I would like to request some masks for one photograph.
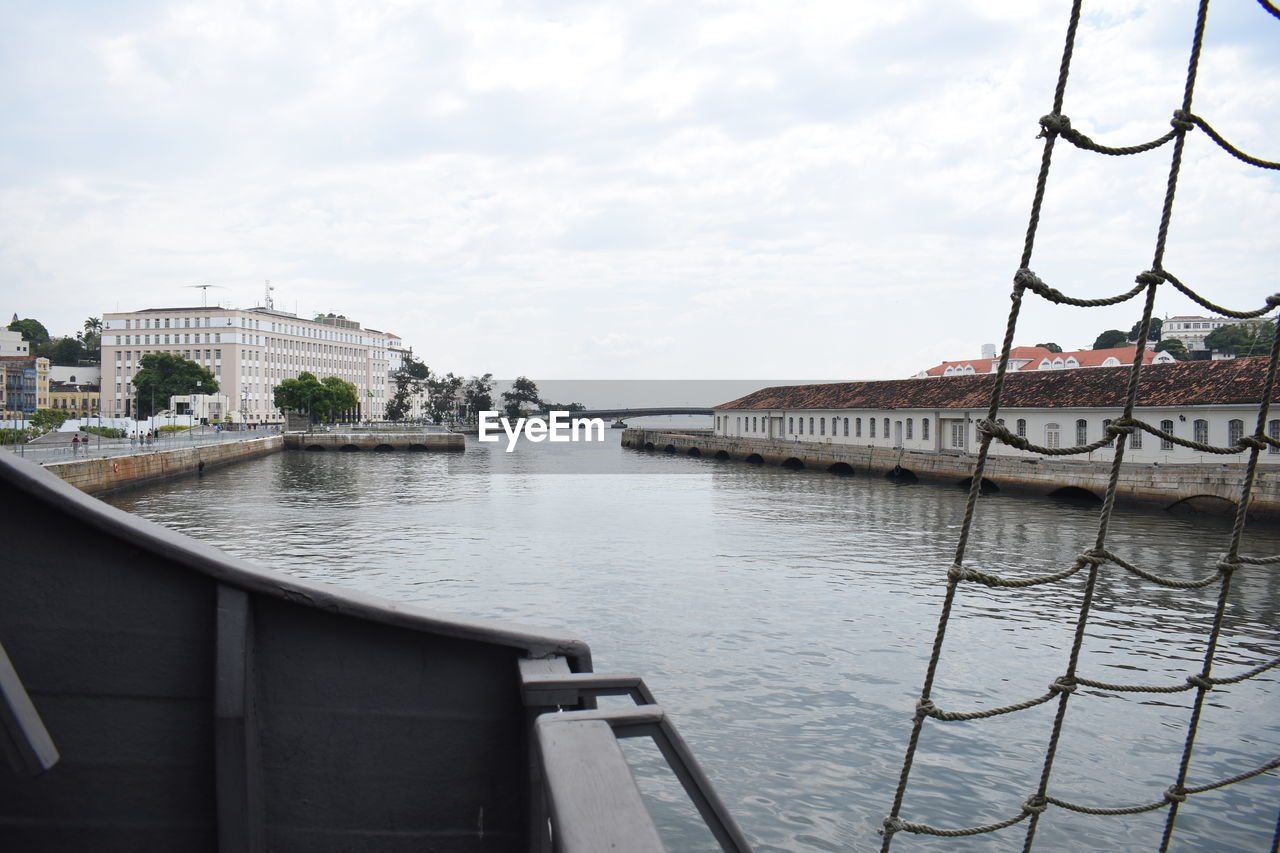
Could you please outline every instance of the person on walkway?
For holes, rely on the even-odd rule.
[[[77,456],[79,452],[80,439],[78,434],[73,436],[72,447],[72,453],[73,457]]]

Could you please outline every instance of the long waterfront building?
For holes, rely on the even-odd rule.
[[[974,422],[986,417],[994,375],[961,376],[772,387],[715,407],[714,435],[735,438],[911,450],[956,454],[976,452],[981,439]],[[1255,431],[1268,359],[1241,359],[1153,364],[1142,370],[1134,416],[1174,436],[1206,444],[1229,446]],[[1122,414],[1130,368],[1121,367],[1086,370],[1030,371],[1007,374],[999,418],[1001,426],[1034,444],[1055,449],[1085,445],[1104,437],[1106,428]],[[1237,457],[1205,453],[1143,432],[1133,432],[1124,456],[1128,463],[1226,463]],[[1280,407],[1274,402],[1264,430],[1268,437],[1280,440]],[[990,453],[1031,457],[1032,453],[994,441]],[[1073,459],[1107,460],[1113,456],[1109,445]],[[1280,464],[1280,448],[1268,446],[1261,461]]]
[[[136,412],[132,379],[145,355],[164,351],[194,361],[209,370],[233,406],[246,421],[280,422],[284,416],[273,404],[273,391],[280,382],[308,371],[320,378],[334,375],[355,385],[361,405],[359,418],[375,420],[383,418],[389,386],[389,342],[397,340],[394,335],[361,327],[360,323],[337,316],[321,316],[312,321],[271,308],[234,309],[215,306],[159,308],[103,314],[101,407],[104,415],[127,417]],[[156,401],[162,409],[168,402]]]

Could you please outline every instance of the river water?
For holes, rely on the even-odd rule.
[[[439,610],[572,630],[591,644],[597,670],[640,671],[665,706],[758,851],[876,850],[899,772],[967,496],[960,488],[767,468],[622,449],[613,430],[604,443],[522,444],[514,453],[470,439],[465,455],[290,452],[110,497],[110,503],[270,568]],[[963,584],[949,628],[933,700],[949,711],[991,707],[1038,696],[1065,667],[1084,576],[1053,585],[998,591]],[[1049,793],[1077,803],[1110,806],[1158,801],[1177,771],[1192,694],[1118,694],[1082,688],[1071,701]],[[967,826],[1011,817],[1038,781],[1055,702],[990,720],[926,724],[902,817],[941,826]],[[1217,589],[1188,592],[1163,588],[1109,567],[1099,584],[1079,674],[1107,682],[1177,684],[1199,668]],[[1095,539],[1097,507],[996,493],[981,499],[968,563],[991,572],[1032,575],[1064,568]],[[1280,754],[1280,694],[1275,670],[1209,694],[1187,784],[1227,777]],[[1280,782],[1273,773],[1188,799],[1180,812],[1174,850],[1266,850],[1276,823]],[[1110,549],[1143,568],[1189,580],[1210,571],[1228,539],[1226,522],[1128,510],[1115,514]],[[1215,675],[1233,675],[1276,655],[1280,582],[1273,567],[1239,572],[1232,587]],[[1156,846],[1165,811],[1131,817],[1092,817],[1051,807],[1040,822],[1036,850],[1147,850]],[[712,849],[649,746],[626,743],[647,797],[673,849]],[[1024,836],[1020,827],[971,839],[896,838],[894,850],[1017,850]],[[1246,553],[1280,554],[1280,530],[1259,525],[1248,532]]]

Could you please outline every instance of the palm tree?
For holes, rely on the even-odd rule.
[[[83,323],[84,330],[82,339],[86,347],[86,356],[95,360],[100,359],[100,346],[103,324],[101,318],[90,316]],[[77,337],[81,337],[81,333],[77,333]]]

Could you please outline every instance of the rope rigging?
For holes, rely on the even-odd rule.
[[[1167,285],[1219,315],[1240,319],[1260,318],[1280,306],[1280,294],[1269,296],[1261,308],[1234,311],[1211,302],[1162,267],[1186,137],[1197,128],[1230,156],[1259,169],[1280,169],[1280,162],[1264,160],[1239,150],[1191,109],[1210,0],[1199,0],[1181,104],[1174,110],[1170,131],[1148,142],[1119,148],[1100,144],[1073,128],[1062,107],[1081,16],[1082,0],[1073,0],[1051,111],[1039,119],[1042,154],[1020,262],[1013,278],[1010,307],[987,415],[976,423],[980,440],[953,561],[947,572],[945,592],[893,802],[883,823],[881,851],[888,851],[899,832],[956,838],[991,833],[1025,823],[1024,851],[1032,850],[1039,821],[1049,806],[1099,816],[1133,815],[1167,808],[1159,850],[1169,849],[1180,806],[1191,796],[1248,780],[1280,767],[1278,756],[1230,776],[1198,785],[1187,785],[1190,761],[1206,699],[1212,689],[1253,679],[1280,666],[1280,656],[1261,661],[1229,677],[1213,676],[1232,579],[1238,571],[1280,563],[1280,556],[1248,556],[1240,551],[1261,451],[1280,447],[1280,440],[1266,433],[1280,358],[1280,332],[1273,337],[1254,431],[1234,431],[1227,446],[1184,439],[1135,417],[1145,352],[1158,289]],[[1059,137],[1081,150],[1111,156],[1137,155],[1173,144],[1152,264],[1128,291],[1104,298],[1074,298],[1045,283],[1030,268],[1055,142]],[[1085,308],[1115,305],[1145,297],[1121,416],[1108,425],[1101,440],[1064,448],[1039,446],[1005,428],[998,417],[1022,300],[1028,291],[1053,304]],[[1127,444],[1138,430],[1168,442],[1216,455],[1244,455],[1244,476],[1225,555],[1206,576],[1186,581],[1145,569],[1110,550],[1107,541]],[[1003,706],[973,710],[943,710],[931,698],[958,589],[965,583],[1017,590],[1083,578],[1070,650],[1064,668],[1042,695]],[[990,446],[994,442],[1045,456],[1074,456],[1112,447],[1110,476],[1099,514],[1095,542],[1058,572],[1027,577],[999,575],[965,564]],[[940,723],[983,720],[1057,702],[1035,790],[1004,819],[976,826],[944,828],[902,817],[903,805],[926,719]],[[1140,805],[1082,805],[1049,792],[1068,707],[1080,688],[1106,692],[1167,694],[1194,692],[1177,769],[1161,799]],[[1199,668],[1168,685],[1114,684],[1079,675],[1082,651],[1101,574],[1114,568],[1170,590],[1218,589]],[[1280,19],[1280,10],[1268,0],[1257,0],[1266,12]],[[1277,821],[1272,850],[1280,848],[1280,825]]]

